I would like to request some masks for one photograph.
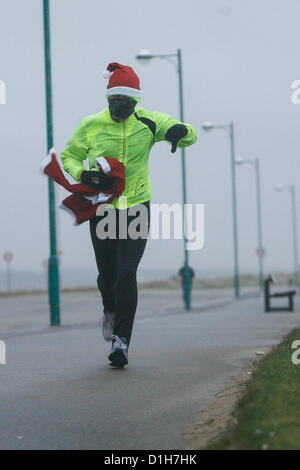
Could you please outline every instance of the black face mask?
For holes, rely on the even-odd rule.
[[[137,103],[134,99],[131,98],[126,96],[121,96],[123,97],[117,97],[109,98],[108,101],[109,105],[109,109],[112,119],[113,119],[118,122],[125,120],[131,115],[133,114],[135,107]]]

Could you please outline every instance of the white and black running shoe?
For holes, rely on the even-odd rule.
[[[128,346],[127,341],[124,337],[119,338],[118,336],[114,335],[112,335],[112,349],[110,354],[108,358],[111,363],[110,365],[112,366],[119,367],[123,367],[128,364]]]

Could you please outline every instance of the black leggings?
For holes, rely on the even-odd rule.
[[[147,242],[147,238],[141,238],[133,239],[128,236],[124,239],[119,238],[119,215],[120,211],[116,209],[116,239],[108,238],[104,239],[98,238],[96,232],[97,224],[107,215],[96,216],[90,219],[90,231],[96,259],[99,274],[97,281],[98,287],[101,293],[104,310],[115,313],[114,334],[120,337],[125,337],[129,344],[131,336],[138,298],[136,274],[139,263],[143,255]],[[134,207],[137,208],[142,205],[146,207],[148,215],[146,221],[147,227],[138,227],[140,231],[148,233],[150,222],[150,200],[140,205]],[[128,229],[128,225],[140,214],[128,216],[128,208],[127,210],[127,220],[126,233]]]

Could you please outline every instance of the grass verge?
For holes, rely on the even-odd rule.
[[[257,450],[261,449],[280,450],[300,450],[300,366],[292,363],[292,354],[297,352],[292,347],[293,342],[300,339],[300,328],[296,328],[286,337],[283,342],[264,358],[258,365],[244,395],[237,404],[234,413],[234,423],[221,435],[207,446],[205,450],[228,450],[232,449]],[[300,352],[297,357],[300,358]]]

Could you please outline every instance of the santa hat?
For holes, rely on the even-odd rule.
[[[140,81],[137,75],[131,67],[119,64],[120,63],[113,62],[108,65],[107,70],[103,72],[103,77],[109,79],[106,92],[106,96],[117,95],[126,95],[135,98],[140,98],[141,94]]]

